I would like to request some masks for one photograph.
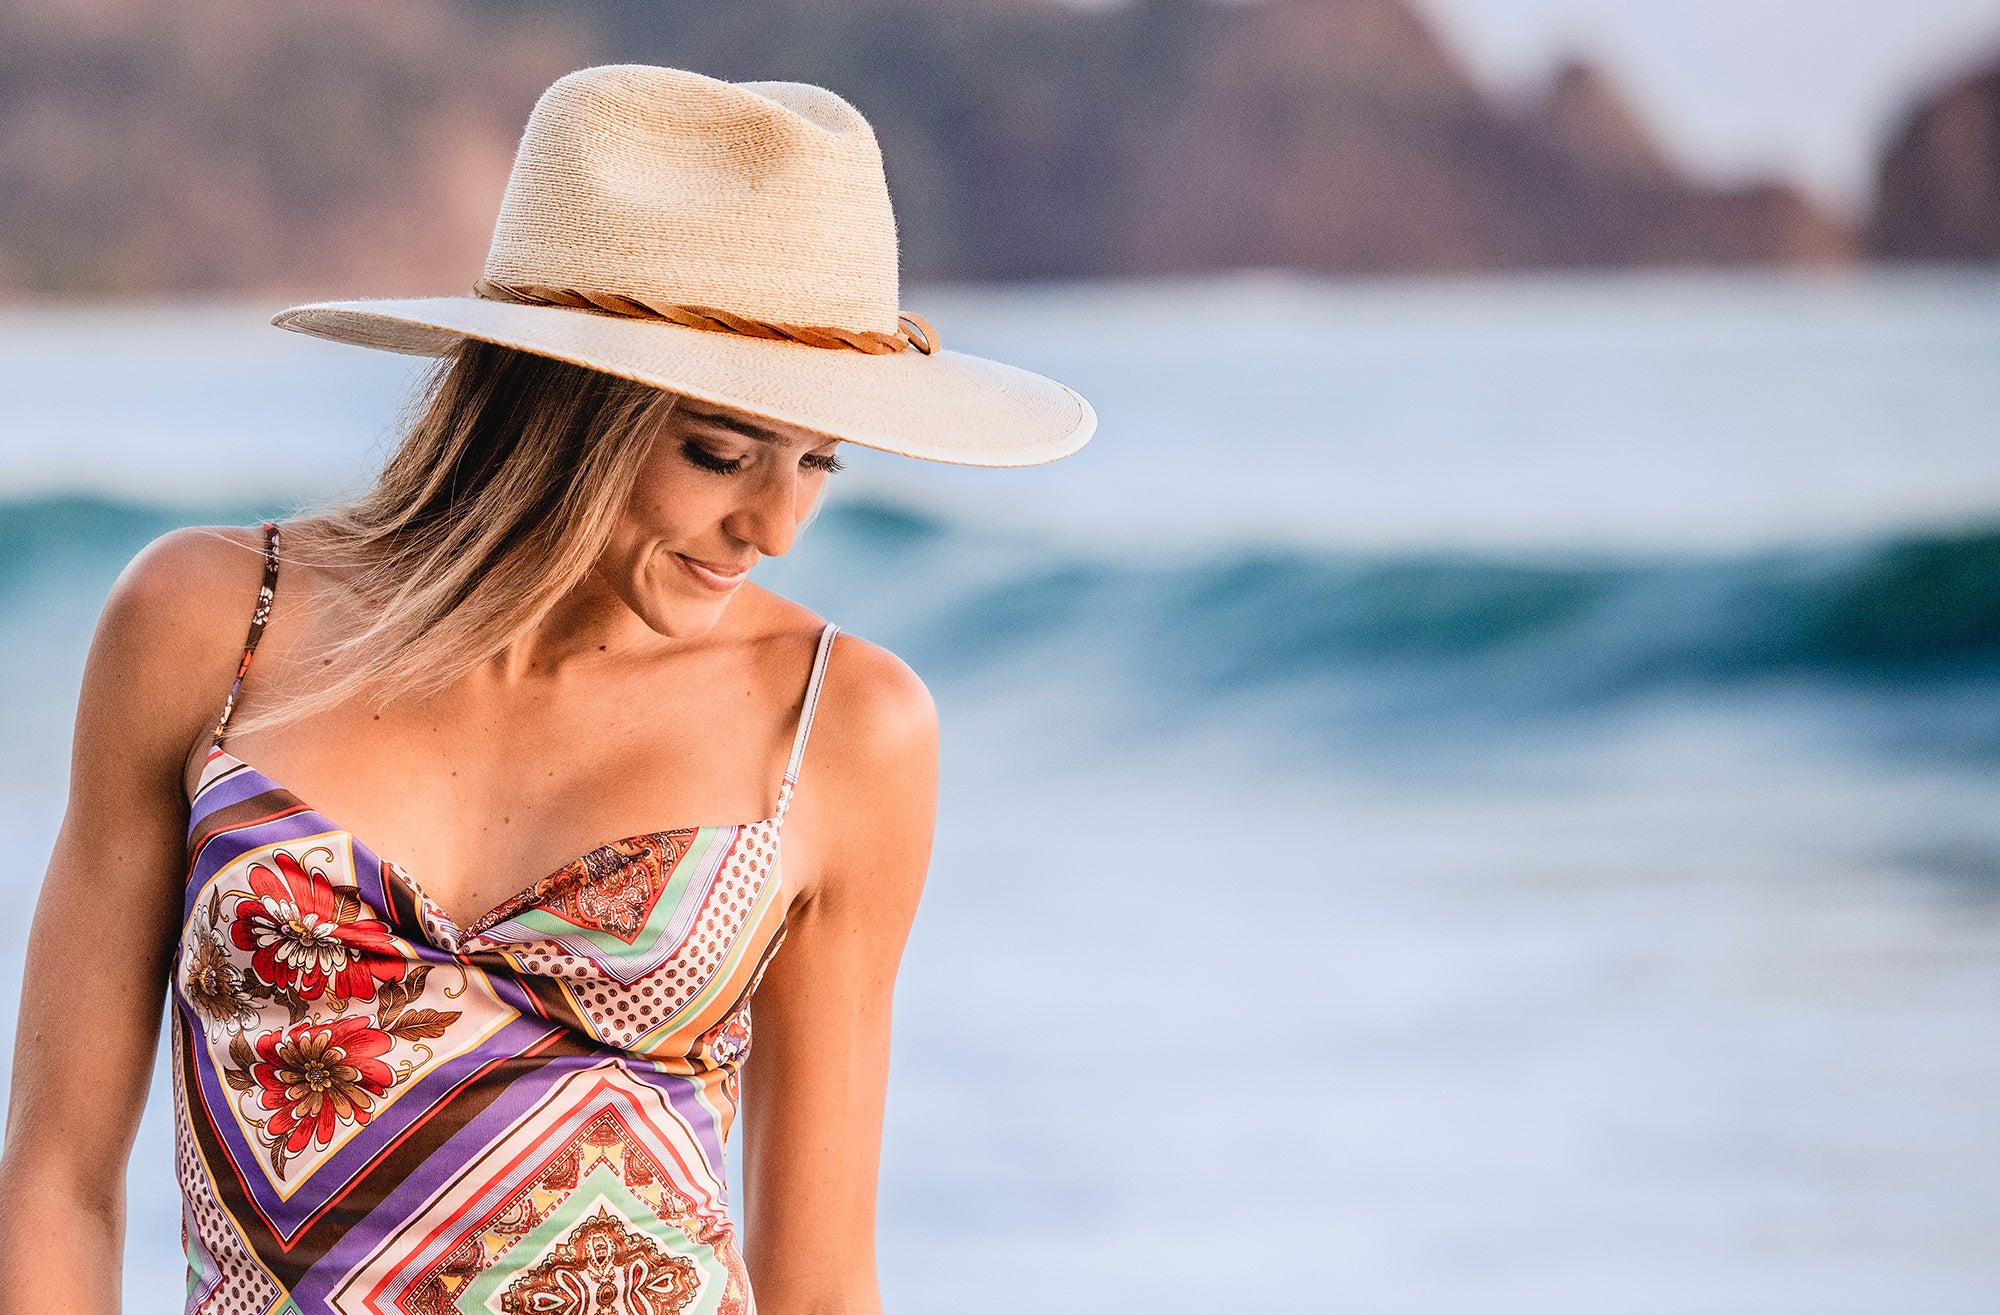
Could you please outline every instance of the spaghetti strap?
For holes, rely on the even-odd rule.
[[[839,629],[837,624],[829,622],[823,627],[806,689],[793,744],[779,795],[777,818],[781,820],[788,808],[796,783],[811,727],[832,642]]]
[[[262,522],[265,537],[263,577],[240,662],[214,731],[211,748],[219,749],[223,742],[229,720],[237,703],[241,687],[267,622],[274,598],[279,562],[279,531],[276,522]]]

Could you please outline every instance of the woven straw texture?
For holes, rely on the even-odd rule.
[[[895,223],[875,134],[859,111],[826,88],[787,82],[728,83],[681,70],[618,64],[572,72],[545,91],[531,115],[503,198],[483,277],[493,284],[577,290],[593,300],[715,308],[745,320],[896,336],[900,306]],[[550,355],[868,446],[930,460],[993,466],[1036,464],[1070,454],[1092,436],[1095,414],[1076,392],[1031,372],[951,350],[871,352],[764,338],[590,308],[465,297],[321,302],[284,311],[273,322],[315,336],[401,352],[438,356],[468,336]]]

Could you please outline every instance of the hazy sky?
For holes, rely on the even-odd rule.
[[[1542,73],[1564,48],[1579,48],[1601,56],[1682,160],[1718,176],[1735,177],[1763,168],[1779,167],[1838,203],[1857,204],[1868,190],[1872,159],[1892,121],[1914,89],[1985,54],[2000,53],[2000,0],[1420,0],[1491,86],[1511,87]]]

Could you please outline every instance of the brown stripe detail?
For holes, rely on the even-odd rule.
[[[219,1206],[227,1213],[262,1264],[269,1268],[288,1294],[310,1266],[300,1267],[287,1254],[282,1242],[266,1223],[251,1198],[240,1167],[229,1152],[208,1109],[196,1059],[196,1047],[202,1044],[199,1020],[193,1026],[175,1061],[181,1064],[187,1119],[199,1158],[214,1189]]]
[[[499,961],[503,951],[482,950],[463,957],[491,975],[504,977],[530,997],[540,1017],[584,1036],[590,1035],[587,1022],[575,1009],[569,996],[558,980],[541,974],[528,972],[515,963]],[[489,958],[495,960],[490,966],[480,961]]]
[[[190,1103],[189,1126],[194,1130],[197,1152],[211,1180],[217,1184],[220,1203],[248,1239],[251,1248],[286,1288],[287,1294],[354,1226],[365,1223],[371,1213],[448,1141],[501,1097],[518,1092],[520,1083],[537,1081],[536,1072],[558,1058],[595,1058],[605,1053],[599,1048],[562,1030],[554,1030],[519,1054],[497,1056],[462,1079],[397,1138],[356,1171],[348,1184],[302,1222],[289,1244],[268,1226],[252,1199],[242,1173],[214,1125],[200,1082],[195,1047],[204,1044],[196,1034],[177,1055]],[[490,1076],[495,1067],[512,1063],[528,1066],[524,1072],[496,1080]],[[333,1210],[360,1189],[365,1189],[365,1202],[353,1212]],[[503,1137],[512,1129],[501,1129],[494,1134]]]
[[[312,810],[289,792],[281,789],[271,789],[218,809],[204,816],[201,829],[189,840],[188,860],[184,883],[192,880],[203,850],[210,841],[220,836]]]
[[[563,1056],[594,1055],[598,1052],[557,1029],[518,1054],[497,1056],[479,1067],[431,1105],[410,1127],[383,1148],[303,1224],[292,1247],[309,1268],[342,1240],[348,1232],[397,1191],[410,1174],[441,1150],[442,1146],[501,1097],[518,1092],[518,1083],[535,1081],[534,1071]],[[338,1216],[328,1223],[328,1213],[364,1186],[368,1200],[343,1224]],[[512,1063],[530,1065],[529,1071],[502,1079],[490,1079],[493,1068]],[[520,1124],[496,1131],[495,1137],[505,1137]]]

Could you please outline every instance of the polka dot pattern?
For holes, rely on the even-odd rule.
[[[703,896],[682,945],[656,968],[628,985],[611,978],[599,963],[546,939],[512,947],[509,955],[523,971],[565,981],[590,1033],[604,1043],[641,1054],[651,1053],[643,1039],[658,1033],[699,997],[726,965],[775,868],[778,855],[779,822],[776,818],[737,828],[713,881]]]
[[[619,1187],[618,1214],[653,1239],[679,1229],[703,1265],[700,1310],[742,1315],[756,1309],[730,1224],[727,1181],[718,1155],[737,1117],[738,1071],[751,1042],[750,1000],[786,929],[779,831],[793,796],[836,626],[823,627],[771,819],[641,835],[599,847],[460,929],[407,874],[329,817],[215,742],[188,817],[188,874],[173,1005],[175,1175],[183,1191],[182,1241],[189,1260],[186,1310],[201,1315],[444,1315],[465,1300],[495,1311],[541,1271],[563,1202],[580,1190]],[[277,1078],[271,1052],[309,1046],[348,1055],[333,1128],[297,1121],[298,1096]],[[307,998],[299,970],[278,971],[279,939],[302,940],[313,925],[337,929],[313,953],[348,959]],[[298,914],[285,922],[222,905],[218,894],[281,846],[292,858],[253,890]],[[539,1178],[535,1193],[509,1198],[523,1174]],[[602,1287],[580,1295],[610,1309]]]
[[[180,1064],[173,1064],[176,1175],[182,1189],[184,1204],[184,1229],[191,1220],[200,1245],[219,1272],[219,1282],[205,1301],[187,1306],[187,1315],[263,1315],[284,1293],[244,1247],[203,1175],[198,1149],[187,1121],[187,1103]],[[173,1016],[177,1047],[182,1020],[177,1010]],[[187,1246],[191,1258],[195,1247]]]

